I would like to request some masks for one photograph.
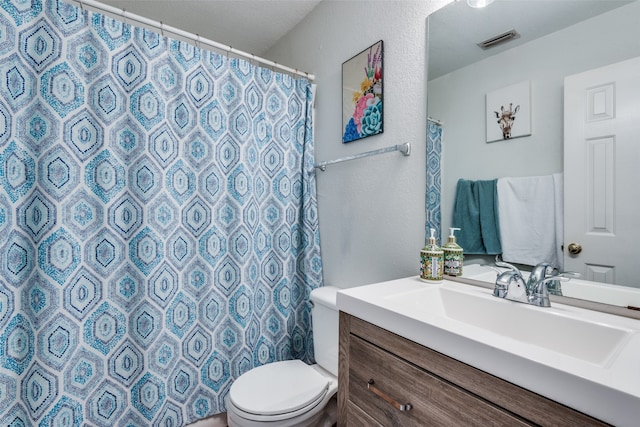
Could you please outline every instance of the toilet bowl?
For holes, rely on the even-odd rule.
[[[339,288],[329,287],[317,288],[311,292],[313,333],[316,364],[310,366],[299,360],[291,360],[275,362],[254,368],[243,374],[234,381],[226,398],[227,420],[229,427],[256,427],[260,426],[295,427],[330,427],[336,423],[337,413],[335,394],[338,388],[337,372],[338,348],[338,312],[336,306],[336,295]]]

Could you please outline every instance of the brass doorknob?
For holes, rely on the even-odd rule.
[[[568,246],[568,252],[571,254],[575,255],[580,254],[582,250],[582,246],[578,243],[570,243]]]

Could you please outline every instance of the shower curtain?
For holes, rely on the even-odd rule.
[[[434,234],[437,238],[441,236],[441,164],[442,142],[443,126],[428,119],[427,124],[427,159],[426,163],[427,169],[426,174],[427,178],[426,193],[426,217],[425,244],[430,234],[430,229],[436,229]]]
[[[313,360],[308,294],[321,284],[322,272],[313,164],[311,83],[221,55],[55,0],[5,0],[0,3],[0,415],[3,425],[117,426],[182,425],[225,410],[224,399],[233,380],[252,367],[283,359]]]

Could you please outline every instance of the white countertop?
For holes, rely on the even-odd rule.
[[[618,426],[638,426],[640,418],[640,321],[556,303],[549,308],[536,307],[492,297],[490,289],[445,280],[440,284],[425,283],[416,277],[412,277],[342,290],[338,293],[337,304],[339,309],[413,341],[602,420]],[[496,300],[514,316],[547,316],[561,323],[569,318],[583,323],[592,322],[594,329],[621,331],[619,343],[590,358],[571,353],[570,343],[563,353],[527,342],[526,333],[521,340],[517,333],[506,334],[506,325],[480,327],[473,324],[474,315],[481,317],[480,309],[488,303],[495,306]],[[480,303],[466,309],[465,317],[472,320],[466,322],[453,318],[440,306],[435,293],[430,297],[429,292],[440,292],[445,289]],[[580,340],[591,344],[593,349],[599,349],[600,343],[593,343],[588,335]],[[548,310],[541,313],[530,310]]]

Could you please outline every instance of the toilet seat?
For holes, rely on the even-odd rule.
[[[232,384],[228,397],[233,406],[247,416],[257,419],[281,419],[298,415],[318,405],[325,397],[332,381],[312,367],[299,360],[289,360],[287,361],[275,362],[255,368],[243,374]]]

